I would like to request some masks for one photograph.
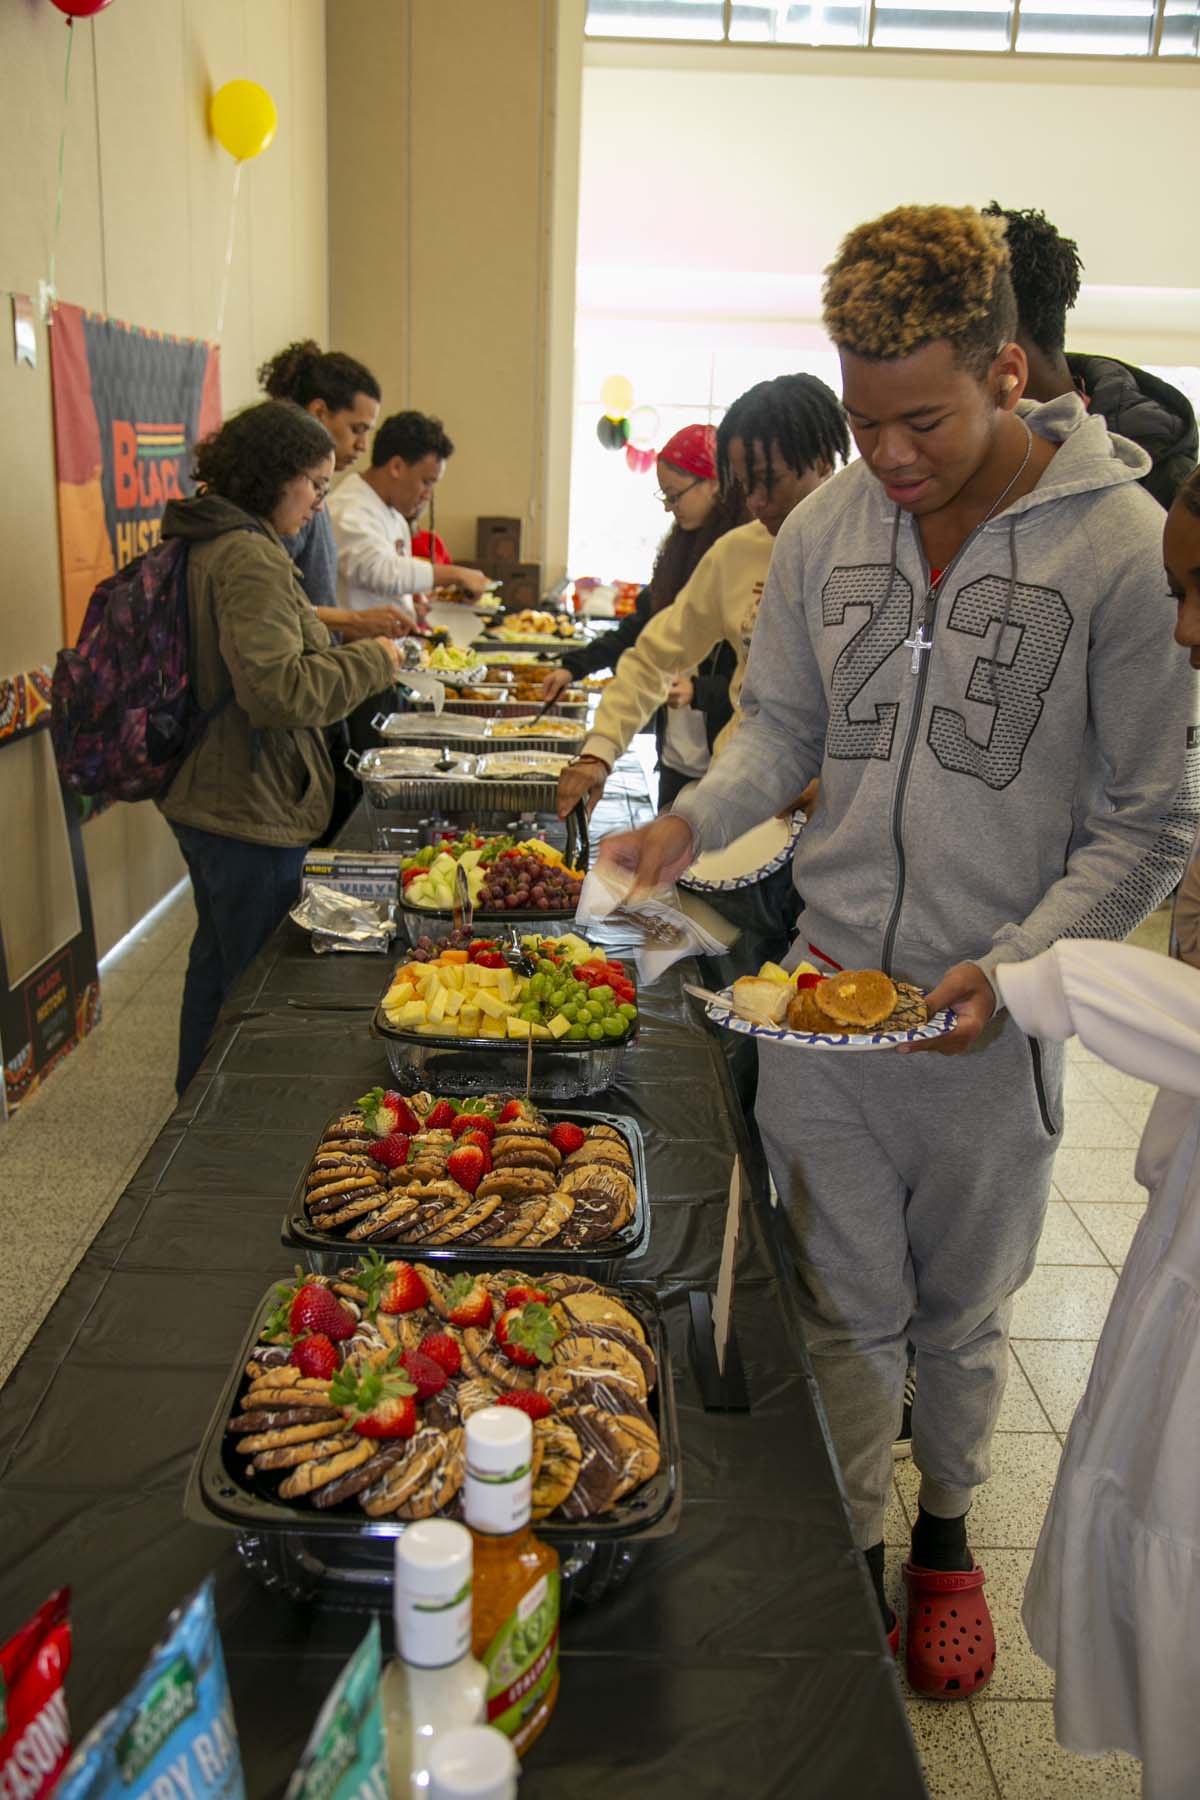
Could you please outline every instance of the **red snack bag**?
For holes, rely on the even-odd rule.
[[[39,1800],[51,1794],[70,1754],[70,1733],[63,1685],[71,1654],[71,1634],[68,1613],[70,1590],[65,1587],[49,1597],[23,1628],[0,1647],[0,1795],[5,1800]]]

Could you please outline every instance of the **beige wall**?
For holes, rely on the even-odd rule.
[[[654,46],[593,42],[586,49],[579,242],[581,294],[588,312],[643,307],[649,316],[755,320],[777,328],[818,324],[820,276],[846,229],[899,203],[939,201],[1040,208],[1080,244],[1087,282],[1071,343],[1157,364],[1200,364],[1200,235],[1183,194],[1195,156],[1200,102],[1198,63],[860,51]]]
[[[212,337],[225,249],[233,164],[206,132],[206,98],[213,88],[234,77],[254,78],[272,91],[281,117],[276,142],[244,174],[222,354],[222,398],[227,411],[255,397],[254,368],[291,336],[327,334],[325,0],[118,0],[95,20],[75,26],[57,287],[62,298],[154,329]],[[48,356],[45,328],[39,325],[39,367],[17,369],[7,346],[0,355],[0,409],[7,424],[0,448],[5,593],[0,608],[0,675],[52,659],[62,640]],[[0,288],[34,293],[49,270],[67,25],[46,0],[10,0],[0,13],[0,159],[6,172],[0,228]],[[101,954],[184,873],[173,840],[151,805],[120,806],[84,827]]]
[[[476,517],[491,514],[522,518],[526,559],[541,561],[550,580],[565,564],[566,504],[561,474],[569,425],[579,108],[584,0],[337,0],[328,17],[330,161],[331,342],[371,365],[384,387],[384,412],[414,407],[442,416],[457,448],[438,496],[437,525],[455,553],[467,560],[474,554]]]

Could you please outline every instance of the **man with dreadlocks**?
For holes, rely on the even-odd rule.
[[[1062,1047],[1024,1037],[998,999],[993,972],[1065,937],[1122,938],[1174,889],[1187,857],[1197,812],[1193,674],[1176,659],[1161,566],[1161,513],[1137,484],[1150,460],[1069,394],[1043,406],[1021,401],[1027,376],[1001,223],[970,208],[904,207],[850,233],[828,273],[824,320],[841,358],[844,402],[862,458],[822,486],[780,530],[741,694],[743,722],[730,748],[666,816],[600,849],[649,888],[754,826],[819,773],[822,799],[796,850],[794,878],[805,899],[796,951],[848,969],[882,968],[927,990],[930,1009],[953,1008],[956,1029],[931,1044],[850,1057],[761,1044],[757,1114],[774,1179],[796,1234],[801,1306],[851,1515],[894,1647],[900,1630],[883,1594],[883,1524],[910,1340],[917,1355],[912,1452],[922,1480],[908,1563],[907,1671],[914,1689],[960,1699],[990,1679],[996,1642],[965,1525],[974,1490],[989,1474],[989,1447],[1004,1386],[1011,1299],[1033,1270],[1061,1123]]]
[[[1002,209],[993,201],[983,214],[1005,220],[1012,282],[1018,309],[1016,339],[1030,363],[1026,396],[1044,402],[1076,390],[1092,411],[1102,415],[1111,431],[1139,445],[1151,457],[1152,467],[1141,479],[1142,484],[1165,509],[1198,460],[1198,435],[1195,414],[1185,395],[1159,377],[1109,356],[1065,353],[1066,317],[1078,298],[1083,265],[1075,242],[1061,235],[1041,211]]]

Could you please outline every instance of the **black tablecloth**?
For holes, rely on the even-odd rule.
[[[5,1565],[0,1581],[0,1635],[8,1635],[56,1585],[72,1583],[76,1651],[67,1694],[77,1734],[132,1683],[170,1608],[212,1570],[250,1800],[281,1793],[324,1694],[365,1628],[362,1616],[310,1606],[260,1588],[241,1566],[230,1531],[184,1522],[181,1500],[194,1451],[260,1295],[290,1267],[279,1233],[287,1199],[326,1116],[387,1074],[365,1020],[387,974],[382,957],[312,955],[306,938],[286,920],[233,995],[206,1062],[4,1389],[0,1409],[0,1499]],[[804,1800],[919,1800],[925,1792],[874,1603],[848,1533],[761,1171],[756,1168],[739,1251],[736,1324],[754,1406],[748,1415],[705,1413],[689,1361],[687,1288],[714,1281],[730,1168],[738,1150],[754,1162],[719,1051],[675,971],[643,995],[642,1033],[598,1107],[636,1117],[646,1137],[654,1222],[649,1252],[629,1272],[658,1286],[668,1317],[683,1450],[684,1513],[676,1535],[643,1548],[625,1585],[596,1604],[573,1608],[564,1627],[561,1694],[553,1722],[526,1761],[523,1797],[804,1796]],[[602,830],[642,815],[644,796],[630,773],[597,817]]]

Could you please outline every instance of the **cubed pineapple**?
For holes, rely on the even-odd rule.
[[[482,987],[478,990],[477,1002],[482,1012],[488,1017],[502,1019],[507,1015],[509,1008],[490,988]]]
[[[511,1038],[524,1038],[530,1036],[531,1028],[529,1021],[511,1015],[507,1020],[506,1025],[507,1035]]]
[[[464,995],[460,990],[453,988],[443,990],[444,1006],[444,1017],[448,1020],[453,1019],[460,1014],[464,1004]]]
[[[556,1039],[560,1039],[570,1030],[570,1022],[560,1011],[549,1021],[548,1028],[549,1035]]]
[[[469,965],[475,972],[479,986],[483,988],[497,988],[500,974],[507,972],[500,969],[488,967],[483,967],[477,965]]]
[[[398,1021],[399,1026],[406,1030],[411,1029],[425,1022],[427,1015],[427,1003],[423,1000],[416,1000],[406,1004],[401,1010]]]
[[[466,1035],[478,1035],[483,1015],[481,1008],[467,1000],[463,1005],[458,1017],[459,1029]]]
[[[513,969],[506,967],[495,971],[497,988],[502,999],[506,1001],[512,1001],[515,997],[519,978]]]

